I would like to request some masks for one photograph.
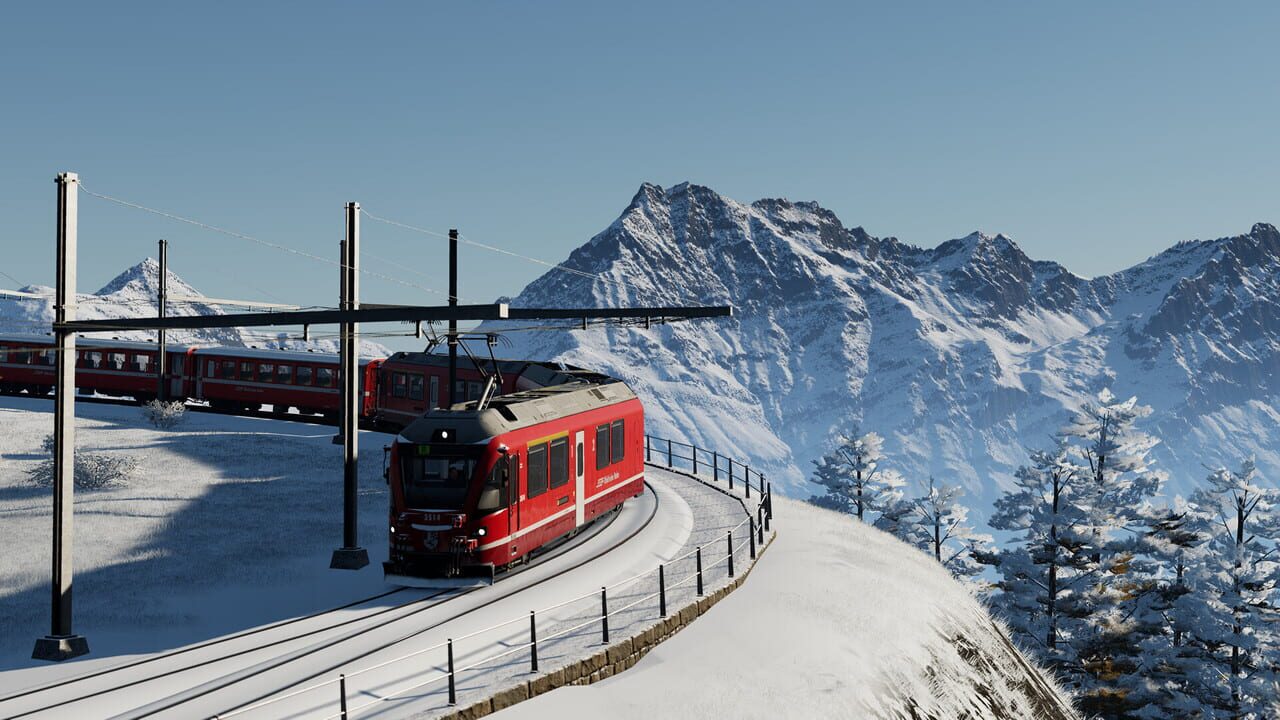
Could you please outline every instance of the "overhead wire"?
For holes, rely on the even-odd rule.
[[[91,191],[80,181],[80,190],[91,196],[113,203],[225,235],[236,238],[340,268],[347,268],[343,263],[305,251],[268,241],[243,233],[213,225],[111,196]],[[439,290],[366,269],[357,268],[358,272],[380,279],[438,295],[447,295]]]
[[[513,257],[553,269],[578,276],[610,283],[632,289],[637,288],[622,280],[601,274],[589,272],[569,267],[561,263],[554,263],[518,253],[507,249],[472,240],[459,233],[458,239],[460,243]],[[378,216],[369,212],[361,206],[360,212],[372,220],[413,232],[448,239],[449,235],[439,232]]]

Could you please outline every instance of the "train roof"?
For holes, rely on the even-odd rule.
[[[155,350],[156,346],[155,342],[88,337],[78,334],[76,341],[78,350],[99,348],[112,349],[124,349]],[[0,342],[14,342],[27,344],[33,346],[53,346],[55,342],[53,336],[43,335],[0,334]],[[186,352],[191,346],[178,344],[166,343],[166,350],[170,352]]]
[[[443,428],[452,429],[456,435],[455,442],[465,444],[484,442],[496,435],[635,399],[637,395],[624,383],[610,378],[608,383],[577,381],[564,384],[527,390],[494,397],[486,409],[477,411],[477,401],[457,404],[447,409],[432,410],[406,427],[399,436],[404,440],[416,444],[430,443],[436,430]]]

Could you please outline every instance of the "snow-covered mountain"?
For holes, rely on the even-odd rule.
[[[159,263],[151,257],[124,271],[95,293],[78,295],[77,320],[156,317],[159,279]],[[323,352],[337,352],[337,340],[321,339],[304,342],[286,333],[273,332],[270,328],[258,329],[228,328],[224,329],[177,330],[168,332],[167,342],[182,344],[291,349],[310,349]],[[0,295],[0,332],[43,335],[49,333],[54,314],[52,304],[53,288],[42,286],[26,286],[17,290],[22,293],[43,296],[37,299]],[[219,306],[189,301],[169,302],[168,315],[175,316],[225,314]],[[203,297],[203,295],[170,270],[167,275],[169,296]],[[121,331],[108,333],[113,338],[155,341],[154,331]],[[383,345],[361,340],[360,351],[361,356],[377,357],[391,354]]]
[[[511,301],[514,306],[732,304],[735,317],[656,327],[513,333],[511,355],[560,360],[608,371],[630,381],[646,401],[651,432],[745,454],[793,493],[808,495],[805,479],[834,434],[856,426],[885,435],[888,456],[910,478],[931,474],[964,483],[983,508],[1032,447],[1045,446],[1072,409],[1105,386],[1156,407],[1147,428],[1165,440],[1156,454],[1174,492],[1184,492],[1204,475],[1203,463],[1233,463],[1240,454],[1256,454],[1263,473],[1280,478],[1280,408],[1276,393],[1280,358],[1280,232],[1258,223],[1244,236],[1182,243],[1128,270],[1095,279],[1080,278],[1057,263],[1030,259],[1009,237],[975,232],[928,249],[847,227],[833,213],[813,203],[768,199],[745,205],[688,182],[667,189],[645,183],[616,222],[571,254],[564,265],[592,276],[550,270]]]

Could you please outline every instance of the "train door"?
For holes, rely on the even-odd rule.
[[[577,431],[574,440],[576,480],[575,490],[576,522],[575,526],[579,527],[584,524],[585,506],[585,471],[584,448],[584,431]]]

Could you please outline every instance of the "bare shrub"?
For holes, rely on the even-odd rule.
[[[168,402],[156,399],[142,405],[142,411],[145,419],[156,428],[162,430],[171,429],[179,425],[185,420],[186,412],[186,404],[182,401],[176,401]]]
[[[139,461],[135,456],[119,454],[109,455],[76,450],[75,454],[74,483],[78,489],[100,489],[117,486],[125,485],[138,469]],[[51,487],[54,482],[54,462],[51,458],[40,462],[36,467],[28,471],[28,478],[33,484],[43,487]],[[48,435],[42,445],[46,452],[52,453],[54,444],[53,435]]]

